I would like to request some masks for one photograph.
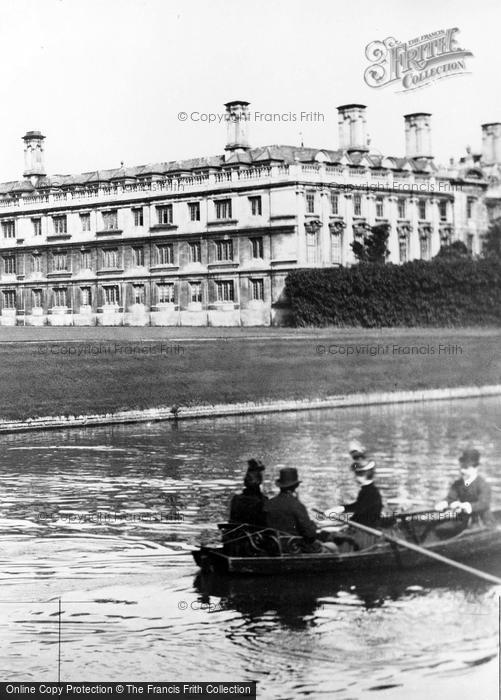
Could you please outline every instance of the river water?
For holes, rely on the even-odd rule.
[[[307,506],[323,508],[353,497],[356,492],[346,459],[347,440],[357,436],[370,446],[377,463],[377,479],[387,505],[428,506],[443,496],[457,472],[457,456],[466,442],[474,442],[482,451],[482,470],[493,486],[493,506],[501,506],[501,398],[317,411],[250,417],[21,434],[1,437],[0,538],[0,672],[5,681],[48,681],[63,680],[138,680],[169,681],[258,680],[259,698],[376,698],[497,698],[498,588],[452,570],[431,569],[377,578],[361,577],[333,580],[332,576],[234,580],[200,575],[188,552],[193,544],[218,538],[215,523],[225,520],[230,496],[240,488],[247,458],[258,457],[266,463],[265,490],[271,494],[279,467],[297,466],[302,480],[299,495]],[[501,575],[501,559],[482,564],[487,570]],[[58,598],[61,602],[61,657],[58,663]]]

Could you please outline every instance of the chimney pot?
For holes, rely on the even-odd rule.
[[[404,115],[405,125],[406,153],[406,158],[424,158],[433,159],[431,140],[431,124],[430,126],[431,113],[419,112],[410,114]]]
[[[368,142],[366,130],[366,106],[361,104],[347,104],[338,107],[339,141],[339,145],[340,149],[350,152],[356,151],[363,152],[368,152]]]
[[[25,144],[24,150],[25,166],[23,177],[29,178],[36,187],[38,180],[46,174],[44,160],[44,144],[45,136],[39,131],[29,131],[22,137]]]
[[[227,143],[225,147],[225,151],[236,152],[247,151],[250,147],[248,139],[249,102],[237,100],[225,103],[226,112],[227,134]]]
[[[487,123],[482,125],[482,160],[485,165],[497,164],[501,163],[501,123],[498,122],[494,123]]]

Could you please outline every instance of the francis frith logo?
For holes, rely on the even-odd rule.
[[[403,42],[389,36],[383,41],[374,41],[366,46],[365,54],[371,65],[364,71],[364,80],[369,87],[378,88],[397,83],[401,86],[401,91],[407,91],[422,87],[442,78],[460,75],[468,72],[465,58],[474,56],[471,52],[458,46],[456,36],[459,31],[457,27],[437,31]]]

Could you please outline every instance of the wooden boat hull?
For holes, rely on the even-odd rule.
[[[303,572],[328,572],[381,571],[398,570],[433,565],[438,563],[424,554],[384,542],[379,543],[365,550],[339,555],[327,554],[306,554],[274,556],[232,557],[224,554],[222,547],[212,547],[204,546],[193,552],[194,560],[202,570],[239,575],[276,575]],[[452,559],[469,563],[474,559],[484,558],[501,554],[501,529],[499,525],[491,528],[478,528],[467,529],[455,537],[428,545],[423,548]]]

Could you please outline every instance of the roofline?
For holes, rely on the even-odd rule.
[[[243,100],[234,100],[223,104],[226,108],[227,107],[235,105],[240,105],[247,106],[251,103],[250,102]]]
[[[481,125],[481,128],[492,126],[500,126],[501,124],[501,122],[492,122],[488,123],[485,123]]]
[[[431,113],[421,112],[416,112],[414,113],[405,114],[404,116],[404,119],[411,118],[409,117],[426,116],[432,116],[432,114]]]
[[[347,104],[341,105],[336,108],[339,110],[353,108],[357,108],[366,109],[366,105],[361,104],[357,103],[350,103],[352,104]]]

